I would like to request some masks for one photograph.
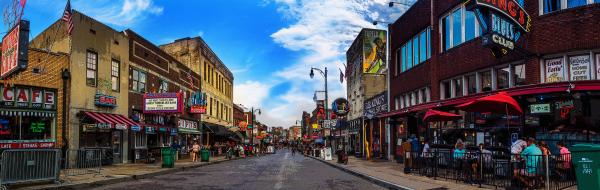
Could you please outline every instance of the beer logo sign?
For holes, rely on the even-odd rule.
[[[342,98],[338,98],[333,102],[332,107],[333,112],[338,116],[344,116],[348,114],[349,112],[349,103],[346,99]]]

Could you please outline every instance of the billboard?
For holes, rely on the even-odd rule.
[[[143,107],[143,112],[146,113],[183,113],[183,99],[181,93],[146,93],[143,97],[144,106]]]
[[[387,68],[386,61],[387,33],[383,30],[379,30],[367,29],[363,31],[364,38],[363,45],[363,73],[374,74],[384,74]]]
[[[20,23],[13,27],[2,39],[2,53],[0,57],[0,79],[3,79],[19,71],[23,70],[27,67],[28,57],[29,29],[29,22],[24,20],[23,19]]]
[[[369,99],[365,100],[363,110],[363,116],[368,118],[370,119],[376,116],[377,114],[382,113],[387,111],[388,102],[387,97],[387,91],[385,91]]]

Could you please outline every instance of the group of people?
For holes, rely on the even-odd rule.
[[[512,155],[511,160],[516,167],[513,170],[515,178],[528,186],[535,186],[537,178],[543,174],[543,165],[552,161],[556,163],[554,170],[558,175],[565,175],[571,168],[571,154],[569,150],[562,141],[557,143],[556,144],[559,150],[557,155],[552,155],[547,143],[543,141],[538,142],[533,138],[526,139],[520,139],[515,142],[511,148]]]

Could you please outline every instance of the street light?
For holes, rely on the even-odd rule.
[[[328,85],[327,78],[327,67],[324,68],[324,71],[320,69],[312,67],[311,66],[310,74],[309,74],[311,78],[314,78],[314,70],[315,70],[319,71],[322,76],[324,77],[325,89],[325,101],[324,105],[325,109],[325,119],[328,120],[329,120],[328,103],[328,90],[327,83]]]
[[[258,111],[258,114],[261,115],[261,110],[257,108],[258,109],[254,109],[254,107],[252,107],[251,110],[251,119],[252,123],[251,140],[252,145],[254,143],[253,139],[254,141],[254,128],[256,127],[255,125],[255,121],[254,112],[257,111]]]

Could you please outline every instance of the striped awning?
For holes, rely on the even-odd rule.
[[[55,117],[57,113],[53,112],[35,111],[29,111],[11,110],[0,110],[0,116],[23,116],[42,117]]]
[[[119,114],[102,113],[98,112],[83,112],[86,116],[91,118],[97,122],[99,123],[103,123],[110,124],[114,129],[115,125],[126,125],[130,127],[133,126],[140,126],[139,124],[124,116]]]

